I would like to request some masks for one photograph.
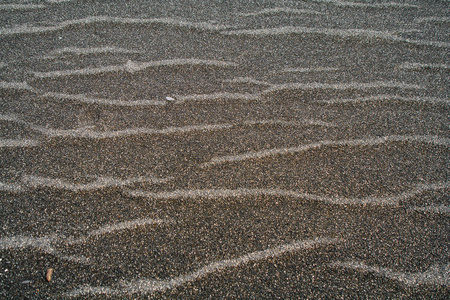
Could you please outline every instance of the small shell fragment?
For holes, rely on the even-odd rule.
[[[54,269],[50,268],[46,271],[46,275],[45,278],[47,281],[48,282],[52,281],[51,280]]]
[[[166,100],[172,102],[176,100],[175,98],[168,96],[167,95]]]

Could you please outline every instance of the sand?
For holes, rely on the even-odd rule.
[[[442,299],[450,295],[449,191],[450,135],[448,3],[444,1],[346,1],[330,0],[292,1],[175,1],[89,2],[67,1],[5,1],[0,6],[0,105],[0,299],[230,299],[407,298]],[[53,269],[50,282],[45,278],[48,269]]]

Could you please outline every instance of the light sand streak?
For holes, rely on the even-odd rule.
[[[362,272],[369,272],[381,275],[393,280],[401,282],[409,286],[428,285],[443,285],[449,287],[450,285],[450,264],[436,264],[432,266],[425,272],[410,273],[406,272],[398,272],[388,268],[373,266],[369,266],[362,262],[351,260],[353,261],[342,262],[338,261],[328,265],[334,268],[344,268]]]
[[[247,29],[223,31],[221,33],[225,35],[238,36],[248,36],[261,37],[298,34],[299,35],[306,34],[315,35],[336,36],[341,38],[358,37],[375,40],[380,39],[388,40],[396,42],[406,43],[419,46],[426,46],[442,48],[450,48],[450,43],[445,42],[422,40],[417,40],[401,37],[396,34],[397,32],[380,31],[365,29],[336,29],[324,28],[308,27],[286,26],[284,27],[258,29]]]
[[[0,148],[20,148],[35,147],[39,145],[40,144],[39,141],[28,139],[0,139]]]
[[[300,15],[309,14],[322,15],[326,14],[321,12],[310,10],[300,9],[296,9],[285,7],[276,7],[278,8],[273,8],[263,9],[259,11],[248,13],[242,13],[238,14],[239,16],[246,17],[261,16],[279,14],[283,13],[288,14],[295,14]]]
[[[114,295],[126,294],[163,292],[183,285],[190,282],[193,282],[214,273],[220,272],[225,269],[239,267],[257,261],[263,260],[280,256],[284,254],[304,250],[308,250],[317,247],[329,245],[344,242],[342,239],[324,238],[315,238],[317,239],[299,241],[260,251],[253,252],[234,259],[229,259],[213,262],[193,272],[166,280],[141,279],[130,281],[123,281],[116,287],[94,287],[87,285],[82,286],[66,294],[66,296],[72,297],[76,297],[88,295],[97,295],[101,294]]]
[[[178,190],[162,192],[153,192],[137,190],[131,190],[125,189],[124,193],[132,197],[141,197],[156,200],[185,199],[198,199],[202,198],[211,199],[222,199],[228,197],[239,198],[263,196],[280,197],[291,197],[296,199],[303,200],[323,202],[335,205],[364,205],[387,206],[397,206],[403,201],[427,191],[432,191],[450,188],[450,182],[437,182],[439,183],[421,184],[414,186],[409,190],[397,195],[389,195],[381,197],[375,197],[371,196],[362,198],[353,198],[337,196],[324,196],[311,194],[293,190],[271,189],[251,189],[247,188],[235,189],[207,189],[185,190]]]
[[[450,144],[450,139],[431,135],[393,135],[391,136],[346,140],[325,140],[295,147],[285,148],[276,148],[254,152],[250,152],[242,154],[225,156],[213,158],[210,162],[206,162],[200,166],[205,167],[209,167],[226,163],[255,159],[259,159],[272,156],[305,152],[311,150],[329,146],[371,146],[395,142],[421,142],[428,143],[440,146],[444,146],[448,147]]]
[[[65,21],[51,26],[37,26],[21,25],[11,28],[0,28],[0,36],[11,36],[25,34],[38,34],[61,31],[68,29],[73,26],[85,26],[91,24],[100,24],[104,23],[119,24],[129,25],[127,24],[146,25],[161,25],[182,27],[200,30],[212,31],[223,30],[231,27],[230,26],[213,24],[206,22],[192,22],[178,19],[170,18],[138,19],[140,18],[126,18],[103,16],[91,16],[85,18]]]
[[[377,95],[365,97],[355,98],[342,99],[328,100],[324,100],[320,102],[332,105],[335,104],[339,104],[354,103],[354,104],[367,102],[386,101],[393,101],[398,100],[406,102],[426,103],[435,104],[439,104],[450,105],[450,100],[441,98],[431,97],[423,97],[419,96],[413,97],[406,97],[398,95],[382,94],[384,95]]]
[[[167,104],[167,101],[161,100],[120,100],[101,98],[90,97],[83,94],[68,94],[48,92],[43,94],[39,97],[46,98],[53,98],[57,99],[74,101],[82,103],[91,104],[103,105],[110,106],[134,107],[135,106],[163,106]]]
[[[91,67],[80,69],[63,70],[46,72],[31,72],[35,77],[43,79],[48,78],[56,78],[70,76],[83,76],[119,72],[125,72],[132,73],[144,70],[150,68],[184,66],[200,66],[223,67],[235,67],[238,65],[231,62],[211,60],[193,59],[172,59],[170,60],[165,60],[145,62],[134,62],[130,60],[126,63],[121,65],[115,65],[99,67]]]
[[[155,183],[153,184],[165,183],[172,179],[168,178],[143,177],[139,177],[124,179],[120,179],[108,177],[98,177],[98,179],[93,182],[85,184],[74,184],[58,178],[54,179],[50,178],[37,176],[27,175],[28,176],[23,176],[22,181],[25,186],[33,188],[52,188],[65,190],[69,190],[75,192],[86,192],[111,188],[123,187],[129,185],[137,183]]]

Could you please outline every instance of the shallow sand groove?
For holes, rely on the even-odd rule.
[[[342,0],[270,1],[96,1],[50,0],[42,1],[3,1],[0,5],[0,229],[0,299],[139,299],[357,299],[441,299],[450,293],[449,278],[450,246],[449,233],[450,107],[448,1],[346,1]],[[50,283],[42,276],[49,269],[54,269]]]

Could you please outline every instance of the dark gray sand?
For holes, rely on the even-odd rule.
[[[292,1],[0,1],[0,207],[0,299],[162,299],[448,299],[450,292],[450,158],[449,37],[450,9],[448,1],[350,1],[328,0]],[[49,268],[55,269],[49,282],[44,278]]]

